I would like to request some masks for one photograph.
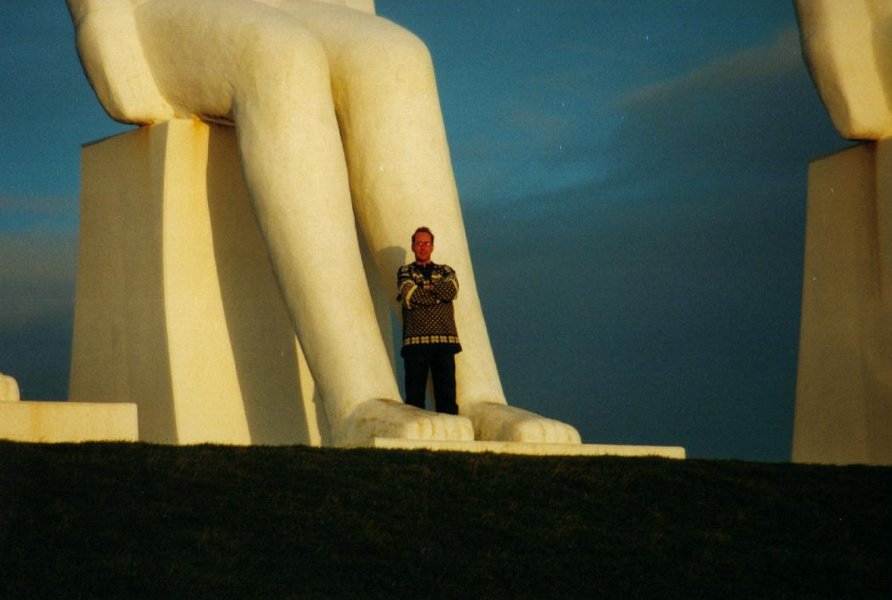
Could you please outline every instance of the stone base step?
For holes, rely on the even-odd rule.
[[[129,403],[104,403],[21,401],[2,401],[0,405],[0,439],[22,442],[43,443],[76,443],[94,441],[138,441],[137,405]]]
[[[469,452],[484,453],[482,452],[546,456],[609,456],[642,457],[649,456],[676,459],[684,459],[686,455],[685,448],[674,446],[649,446],[598,444],[560,444],[490,441],[447,441],[413,440],[386,438],[373,438],[367,447],[386,449],[422,449],[438,451]]]

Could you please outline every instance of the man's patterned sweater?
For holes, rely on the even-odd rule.
[[[450,266],[431,263],[424,265],[412,263],[399,268],[397,276],[398,300],[402,306],[403,326],[403,353],[415,347],[434,344],[454,352],[460,352],[461,348],[454,318],[453,300],[458,294],[458,282],[454,271]]]

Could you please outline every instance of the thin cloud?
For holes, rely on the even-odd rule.
[[[766,45],[747,49],[731,56],[719,59],[677,78],[648,85],[625,96],[620,103],[621,109],[628,109],[661,101],[681,97],[688,97],[712,93],[723,93],[728,90],[772,80],[774,78],[785,77],[800,70],[802,66],[801,50],[797,27],[789,27],[779,32],[772,42]]]
[[[659,189],[662,194],[673,189],[689,194],[708,185],[714,189],[747,187],[764,190],[795,174],[803,178],[809,158],[839,139],[829,122],[802,61],[796,28],[787,28],[779,32],[771,43],[746,50],[696,69],[680,77],[644,87],[624,97],[616,107],[622,121],[610,141],[608,156],[611,186]]]
[[[572,117],[566,114],[560,114],[554,110],[542,110],[527,104],[514,107],[504,114],[506,128],[510,128],[524,131],[536,145],[546,145],[559,144],[571,132],[575,131],[578,125]]]

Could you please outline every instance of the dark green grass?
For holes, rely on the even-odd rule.
[[[303,448],[169,447],[134,444],[41,445],[0,443],[0,595],[11,598],[756,598],[892,598],[892,468],[834,467],[693,460],[543,457]]]

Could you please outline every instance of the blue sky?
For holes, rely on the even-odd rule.
[[[794,398],[808,160],[847,146],[831,126],[801,60],[792,3],[764,0],[737,3],[693,0],[377,0],[378,13],[409,28],[427,42],[434,59],[450,144],[484,308],[509,402],[572,422],[589,443],[683,444],[694,457],[789,460]],[[76,257],[80,145],[127,129],[106,117],[83,76],[74,50],[72,29],[63,0],[0,1],[0,352],[0,371],[16,375],[28,399],[62,399],[66,395]]]

